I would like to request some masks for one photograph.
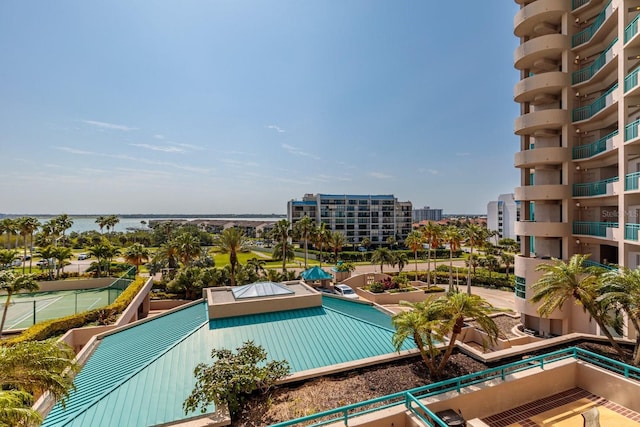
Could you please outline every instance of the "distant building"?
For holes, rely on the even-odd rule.
[[[519,203],[515,201],[513,193],[499,195],[498,201],[492,201],[487,204],[487,229],[491,231],[498,231],[500,239],[505,238],[510,238],[516,240],[517,236],[515,232],[515,224],[520,218],[520,207]]]
[[[442,220],[442,209],[431,209],[428,205],[423,208],[415,209],[413,211],[413,222],[430,221],[438,221]]]
[[[373,245],[386,244],[387,239],[391,237],[398,241],[403,241],[412,230],[412,202],[400,202],[392,195],[343,195],[321,194],[306,194],[301,201],[294,200],[289,201],[287,205],[288,220],[293,224],[306,215],[315,220],[316,224],[324,223],[327,229],[333,231],[338,231],[344,234],[348,244],[359,244],[367,237]]]

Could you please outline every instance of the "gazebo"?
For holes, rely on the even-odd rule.
[[[315,282],[320,281],[322,287],[326,287],[326,282],[333,279],[333,275],[325,271],[317,266],[312,267],[306,270],[301,273],[301,277],[307,282]]]

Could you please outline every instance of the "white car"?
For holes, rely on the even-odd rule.
[[[78,260],[85,260],[90,258],[90,255],[86,253],[80,253],[78,256]]]
[[[359,299],[359,297],[352,288],[347,285],[343,284],[336,284],[334,287],[335,293],[346,298],[355,299]]]

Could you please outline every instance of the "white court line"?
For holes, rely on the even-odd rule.
[[[102,300],[102,298],[98,298],[86,309],[89,310],[91,309]]]
[[[20,318],[14,323],[7,327],[7,329],[11,329],[22,322],[30,317],[32,317],[33,311],[31,310],[28,314],[24,315]],[[36,304],[36,313],[41,311],[46,308],[50,305],[58,301],[63,298],[65,296],[61,296],[54,299],[42,306],[40,306],[39,310],[37,307],[37,301]]]

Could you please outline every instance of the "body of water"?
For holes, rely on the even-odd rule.
[[[148,226],[141,223],[149,224],[149,220],[160,220],[164,219],[181,220],[193,220],[197,219],[216,220],[239,221],[278,221],[279,218],[270,217],[266,218],[252,217],[247,218],[241,217],[225,218],[213,217],[191,218],[178,218],[174,217],[170,218],[145,218],[137,217],[133,218],[127,217],[120,217],[120,221],[112,231],[122,232],[126,232],[128,228],[144,229]],[[98,216],[93,217],[72,217],[73,221],[73,226],[67,231],[67,235],[71,232],[100,231],[99,225],[95,222]],[[49,221],[52,217],[36,217],[42,223]],[[107,232],[105,227],[102,232]]]

